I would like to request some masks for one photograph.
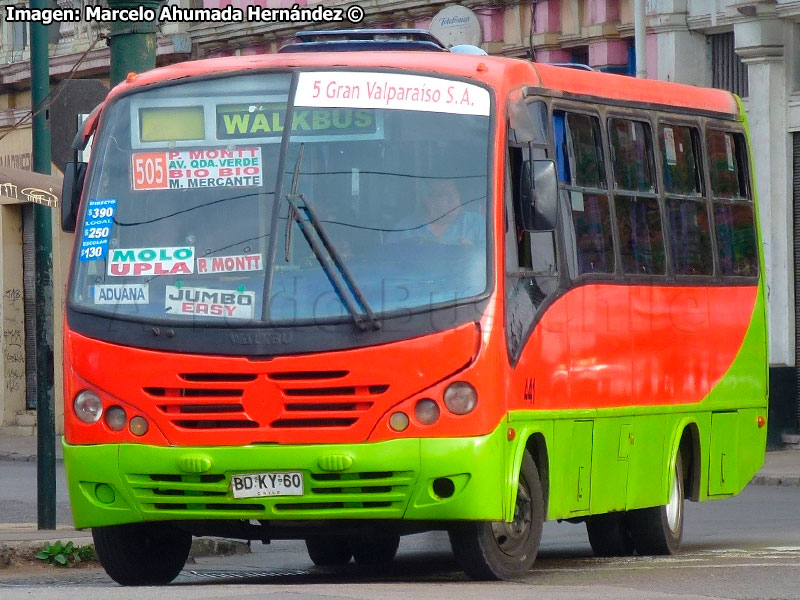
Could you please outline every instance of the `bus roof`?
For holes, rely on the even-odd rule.
[[[308,68],[407,69],[470,78],[487,83],[495,89],[501,99],[510,90],[524,86],[562,92],[599,99],[662,105],[731,115],[738,113],[738,106],[733,95],[726,91],[604,73],[580,70],[502,57],[444,53],[414,52],[366,52],[286,53],[216,58],[178,63],[145,72],[115,87],[110,93],[107,100],[137,87],[195,76],[242,72],[252,70],[291,68]]]

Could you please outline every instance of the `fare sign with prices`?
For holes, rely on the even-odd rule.
[[[231,149],[221,148],[135,153],[132,157],[132,183],[134,191],[176,189],[193,189],[223,187],[246,187],[261,186],[262,180],[261,147],[240,147]]]
[[[231,486],[234,498],[262,497],[271,496],[302,496],[304,492],[302,472],[274,472],[233,475],[231,479]]]
[[[339,71],[335,72],[300,72],[295,99],[296,106],[313,107],[360,108],[407,110],[486,116],[490,114],[491,101],[489,91],[477,85],[464,82],[410,74],[373,73]]]
[[[155,248],[115,249],[111,251],[108,266],[108,276],[144,276],[190,274],[194,272],[194,247],[163,247]]]
[[[106,258],[111,233],[113,229],[117,199],[91,199],[87,206],[79,257],[80,262],[100,260]]]
[[[252,319],[254,315],[255,292],[232,290],[226,290],[166,285],[165,311],[171,315],[195,315],[225,318]]]

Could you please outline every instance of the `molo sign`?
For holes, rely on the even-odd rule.
[[[474,12],[464,6],[454,5],[445,8],[435,15],[428,30],[439,39],[445,46],[450,47],[464,44],[477,46],[483,41],[481,24]]]

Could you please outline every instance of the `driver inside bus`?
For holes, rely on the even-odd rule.
[[[421,214],[402,219],[398,225],[397,233],[391,237],[394,242],[409,240],[421,242],[431,242],[444,245],[481,245],[485,237],[485,223],[477,213],[464,205],[458,187],[452,179],[434,179],[424,183],[421,199]]]

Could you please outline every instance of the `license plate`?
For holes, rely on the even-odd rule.
[[[303,477],[301,472],[268,472],[264,473],[244,474],[232,475],[231,484],[234,498],[240,498],[274,496],[302,496],[304,492],[303,483]]]

